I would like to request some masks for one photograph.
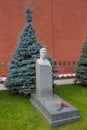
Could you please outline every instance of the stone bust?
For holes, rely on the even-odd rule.
[[[51,96],[52,98],[52,67],[49,61],[46,56],[47,55],[47,51],[46,48],[41,48],[40,51],[40,57],[36,62],[36,95],[39,96],[43,96],[41,97],[48,96],[46,97]]]
[[[46,48],[41,48],[40,51],[40,57],[37,61],[38,64],[51,66],[49,60],[45,57],[47,56],[47,52]]]

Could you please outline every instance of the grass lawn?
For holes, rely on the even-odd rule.
[[[55,89],[55,93],[57,94],[73,105],[77,107],[79,109],[81,118],[80,121],[73,123],[62,126],[58,128],[50,128],[50,127],[46,122],[44,119],[39,113],[32,105],[27,97],[17,96],[19,95],[13,95],[7,91],[0,91],[0,130],[87,130],[87,89],[86,87],[82,87],[78,85],[77,86],[71,85],[62,85],[64,86],[60,86]]]

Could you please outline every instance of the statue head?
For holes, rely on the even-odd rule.
[[[47,54],[47,52],[46,48],[41,48],[40,51],[40,58],[45,59]]]

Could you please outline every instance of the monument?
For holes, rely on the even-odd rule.
[[[39,96],[43,96],[41,97],[47,96],[51,96],[52,98],[52,65],[51,67],[50,63],[46,58],[46,54],[47,52],[45,48],[42,48],[40,51],[40,60],[39,58],[36,62],[36,95]]]
[[[60,126],[64,124],[70,123],[76,121],[77,121],[81,118],[80,117],[78,109],[73,106],[62,99],[58,96],[53,94],[52,91],[53,93],[52,80],[52,67],[46,57],[47,52],[46,48],[41,48],[40,53],[40,60],[39,58],[36,62],[36,93],[31,95],[31,99],[30,100],[32,104],[36,107],[47,121],[51,127],[55,127]]]

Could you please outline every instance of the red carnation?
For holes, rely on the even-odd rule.
[[[60,106],[58,110],[59,111],[63,109],[64,108],[69,106],[67,103],[63,102],[62,103],[61,101]]]
[[[61,102],[60,105],[66,107],[70,106],[66,103],[64,102],[63,102]]]

